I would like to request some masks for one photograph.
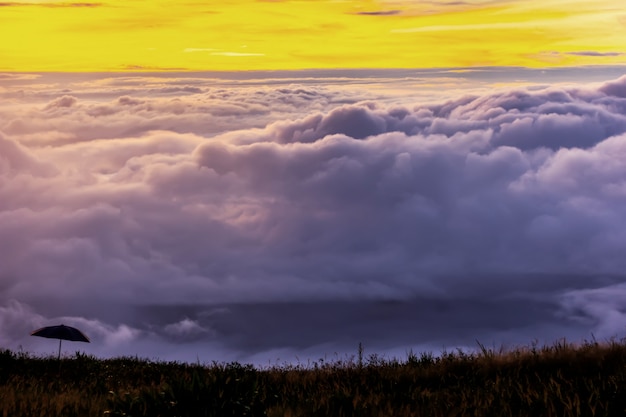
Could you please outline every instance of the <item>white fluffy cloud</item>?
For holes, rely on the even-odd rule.
[[[412,98],[328,86],[240,85],[210,88],[194,77],[159,85],[155,80],[144,88],[123,78],[86,81],[66,92],[32,79],[17,79],[3,91],[11,103],[0,107],[0,306],[4,312],[0,344],[40,349],[34,341],[20,336],[30,327],[65,318],[91,332],[99,344],[97,354],[160,355],[195,360],[199,348],[227,357],[258,357],[259,352],[311,352],[315,349],[351,349],[361,341],[385,351],[414,346],[462,345],[475,339],[522,343],[535,338],[583,337],[595,332],[607,337],[620,330],[613,317],[626,306],[611,288],[621,288],[625,279],[626,215],[623,208],[626,198],[626,78],[595,85],[504,88],[421,104]]]

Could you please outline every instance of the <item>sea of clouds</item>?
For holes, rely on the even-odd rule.
[[[475,341],[497,346],[568,339],[623,337],[626,327],[626,77],[596,83],[493,83],[435,74],[425,77],[390,76],[350,77],[341,72],[333,77],[302,76],[223,78],[208,75],[90,74],[0,74],[0,347],[53,354],[56,344],[28,335],[39,326],[63,323],[81,328],[93,339],[90,345],[64,343],[67,352],[82,350],[104,357],[124,355],[187,361],[240,360],[258,363],[354,354],[362,342],[367,352],[400,357],[408,351],[476,346]]]

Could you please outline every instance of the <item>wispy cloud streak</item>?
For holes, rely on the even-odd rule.
[[[51,2],[47,3],[27,2],[0,2],[0,7],[33,7],[56,8],[78,8],[85,7],[90,8],[103,6],[103,3],[73,2]]]

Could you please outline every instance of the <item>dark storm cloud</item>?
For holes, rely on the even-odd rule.
[[[171,96],[146,84],[146,91],[97,99],[102,80],[48,96],[56,86],[40,87],[49,93],[0,105],[4,132],[0,138],[0,301],[2,322],[0,344],[41,349],[35,342],[19,335],[56,320],[81,326],[98,342],[85,348],[102,355],[133,354],[185,360],[231,358],[260,360],[265,355],[316,355],[322,352],[354,352],[359,342],[382,353],[472,345],[476,338],[485,343],[524,343],[562,338],[609,337],[619,332],[624,309],[626,222],[624,210],[626,174],[626,81],[625,77],[602,84],[500,89],[424,104],[371,98],[342,103],[341,96],[359,97],[343,89],[296,86],[209,88],[188,80],[179,83],[201,89]]]

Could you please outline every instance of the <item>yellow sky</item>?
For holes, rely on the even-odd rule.
[[[210,1],[184,0],[78,0],[74,2],[14,0],[0,3],[0,71],[98,71],[172,69],[195,70],[232,70],[330,68],[400,68],[505,65],[540,67],[548,66],[626,63],[626,11],[622,0],[468,0],[461,2],[446,0],[380,0],[228,0]]]

